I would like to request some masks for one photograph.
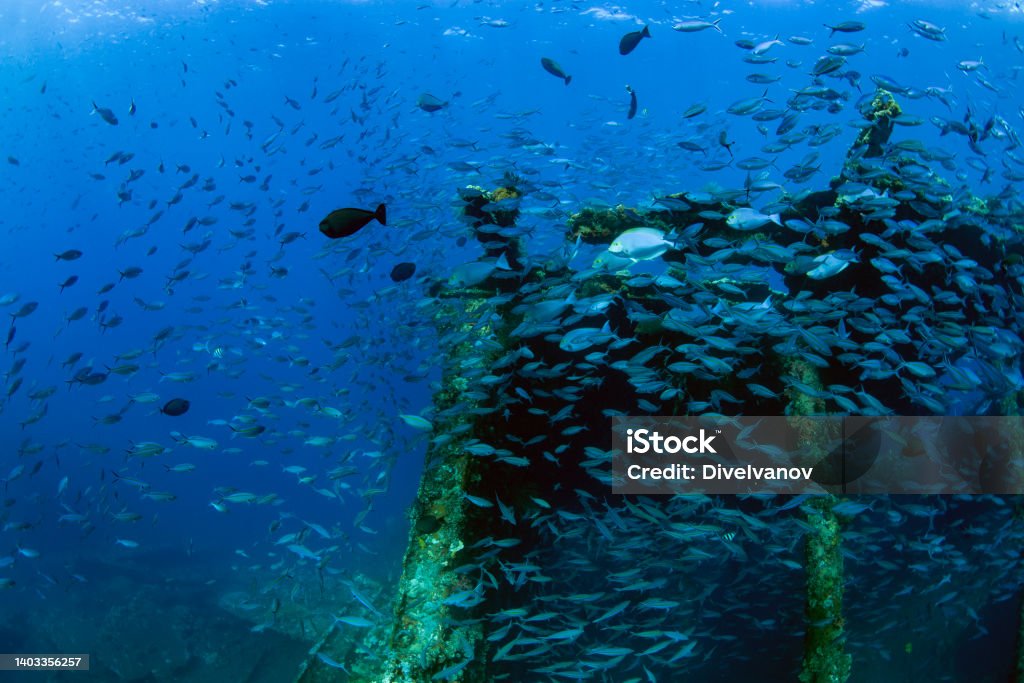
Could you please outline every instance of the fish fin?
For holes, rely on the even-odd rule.
[[[649,30],[649,26],[645,25],[641,33],[643,37],[651,38],[651,35]]]
[[[374,216],[382,225],[387,225],[386,218],[386,205],[382,203],[378,205],[375,211]]]
[[[776,214],[771,214],[769,218],[773,222],[777,225],[781,226],[783,225],[780,219],[780,214],[778,213],[774,213]]]
[[[513,270],[507,259],[505,251],[500,256],[497,260],[495,264],[496,269],[504,270],[509,271]]]
[[[564,80],[565,85],[569,85],[572,79],[572,76],[569,76],[567,75]]]

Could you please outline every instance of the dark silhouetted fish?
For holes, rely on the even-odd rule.
[[[70,275],[64,282],[58,285],[62,293],[66,287],[72,286],[78,282],[79,278],[77,275]]]
[[[620,40],[619,47],[619,53],[624,56],[629,54],[636,48],[643,38],[651,38],[648,26],[644,26],[641,31],[636,31],[625,34]]]
[[[571,76],[566,74],[563,68],[555,61],[549,58],[545,57],[541,59],[541,63],[544,69],[549,73],[564,80],[565,85],[567,85],[571,82],[572,78]]]
[[[321,232],[330,239],[336,239],[349,236],[355,233],[372,220],[376,219],[381,225],[386,225],[386,208],[384,204],[380,204],[373,212],[367,210],[355,208],[344,208],[333,211],[319,223],[319,227]]]
[[[395,265],[390,274],[391,279],[395,282],[401,282],[409,279],[415,274],[416,266],[413,262],[403,262]]]
[[[168,416],[180,416],[186,413],[190,407],[190,403],[188,400],[181,398],[174,398],[167,402],[160,410],[161,413]]]

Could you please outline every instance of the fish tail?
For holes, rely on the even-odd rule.
[[[723,34],[723,32],[719,25],[721,18],[717,18],[719,19],[715,19],[712,23],[712,27],[716,30],[721,34]]]
[[[641,33],[642,36],[647,38],[651,38],[651,35],[649,30],[649,26],[645,25]]]
[[[564,80],[565,85],[569,85],[572,79],[572,76],[568,75],[567,75]]]
[[[386,208],[385,204],[381,203],[376,209],[374,214],[374,218],[383,225],[387,225],[386,218]]]

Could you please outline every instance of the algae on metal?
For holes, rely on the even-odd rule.
[[[472,510],[464,494],[486,476],[481,460],[468,455],[463,445],[478,436],[483,424],[472,411],[478,402],[468,394],[472,386],[465,376],[471,370],[485,368],[503,346],[496,338],[501,334],[490,321],[497,316],[487,296],[492,293],[482,288],[448,289],[434,317],[439,336],[454,334],[459,341],[447,352],[441,387],[434,397],[435,413],[444,417],[434,423],[434,437],[428,449],[426,466],[412,511],[410,536],[398,590],[389,656],[379,683],[415,683],[432,680],[442,672],[446,681],[484,681],[486,665],[482,624],[466,618],[466,610],[445,603],[449,595],[474,588],[467,575],[456,572],[460,552],[476,540],[471,522]],[[476,187],[462,189],[463,216],[490,257],[503,256],[517,268],[522,249],[518,239],[492,232],[492,228],[511,228],[518,216],[518,177],[507,173],[504,186],[489,191]],[[509,287],[509,281],[486,284]],[[457,412],[449,412],[455,405],[463,408]]]
[[[842,611],[843,587],[843,567],[839,521],[832,508],[836,500],[829,494],[809,501],[804,506],[807,511],[806,521],[812,529],[806,539],[806,599],[805,608],[807,625],[803,665],[799,680],[803,683],[844,683],[849,676],[852,658],[844,649],[844,620]],[[825,414],[825,405],[822,399],[793,391],[787,411],[803,445],[818,453],[812,459],[823,464],[828,454],[827,443],[837,435],[827,432],[829,423],[800,418]],[[816,368],[802,360],[788,359],[785,367],[802,382],[818,392],[823,388]]]
[[[884,151],[883,147],[888,140],[893,130],[894,120],[902,114],[902,110],[892,94],[888,90],[878,89],[870,104],[864,112],[865,118],[873,124],[863,129],[857,140],[856,147],[867,146],[864,156],[869,158],[882,156]]]
[[[833,510],[835,499],[829,496],[813,499],[804,505],[810,509],[806,520],[814,530],[808,534],[806,546],[806,568],[807,576],[805,656],[799,679],[802,683],[843,683],[849,678],[852,658],[844,649],[844,620],[842,611],[843,591],[843,566],[839,520]]]
[[[606,210],[589,207],[583,208],[569,217],[569,230],[566,238],[573,240],[578,239],[587,244],[607,244],[624,231],[632,228],[649,225],[647,221],[648,216],[651,212],[639,211],[622,205],[618,205]]]
[[[466,545],[467,525],[465,491],[467,483],[474,477],[474,461],[461,447],[473,434],[473,414],[463,411],[435,423],[434,435],[450,435],[449,439],[439,445],[434,441],[428,449],[427,466],[420,483],[412,513],[410,536],[399,584],[389,656],[379,683],[414,683],[431,680],[436,673],[467,660],[467,647],[475,650],[482,639],[480,625],[463,621],[463,616],[444,602],[451,594],[467,589],[465,576],[454,571],[458,564],[457,557]],[[435,408],[440,412],[457,404],[474,405],[465,395],[470,385],[461,375],[463,361],[479,362],[481,358],[475,343],[490,334],[487,325],[478,326],[470,315],[488,306],[485,298],[449,298],[434,317],[442,334],[455,324],[466,339],[450,351],[440,389],[435,396]],[[480,680],[483,658],[474,652],[472,659],[453,680],[466,681]]]

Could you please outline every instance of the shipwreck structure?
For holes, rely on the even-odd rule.
[[[622,584],[601,590],[573,585],[594,570],[617,581],[631,536],[651,532],[649,551],[694,574],[689,595],[675,595],[661,620],[676,633],[692,634],[700,622],[688,616],[672,619],[672,603],[700,603],[702,619],[709,619],[720,593],[700,582],[699,563],[762,562],[770,575],[769,554],[789,550],[802,569],[771,580],[779,612],[803,621],[795,626],[768,614],[757,618],[766,639],[785,629],[790,674],[807,683],[843,683],[857,664],[849,649],[842,528],[850,519],[837,505],[843,497],[818,496],[791,511],[794,544],[774,537],[768,550],[741,547],[768,544],[769,533],[752,522],[763,502],[737,499],[653,502],[612,495],[608,480],[609,415],[681,415],[738,410],[750,415],[944,414],[943,392],[967,390],[941,383],[927,368],[942,364],[944,344],[966,357],[977,343],[1004,341],[991,313],[1007,306],[995,286],[1024,265],[1024,243],[1008,198],[981,200],[922,170],[920,152],[889,143],[900,109],[890,93],[879,91],[863,112],[867,123],[852,147],[841,175],[825,189],[778,201],[780,222],[741,232],[725,221],[731,211],[754,202],[764,190],[748,188],[732,193],[681,192],[655,208],[584,209],[570,218],[566,242],[606,246],[628,229],[647,225],[689,241],[663,255],[669,280],[605,266],[580,275],[561,264],[531,264],[514,229],[524,181],[511,175],[499,189],[464,188],[464,216],[490,260],[505,259],[478,282],[437,286],[436,326],[448,350],[425,470],[412,511],[410,536],[390,629],[370,649],[387,652],[383,671],[352,668],[348,679],[400,683],[537,679],[536,658],[550,651],[550,642],[535,642],[530,616],[580,611],[591,623],[569,622],[555,640],[574,643],[573,665],[547,664],[543,674],[574,679],[606,665],[616,652],[589,648],[587,638],[616,619],[620,627],[651,620],[640,596],[616,613]],[[895,281],[882,278],[870,262],[894,250],[921,251],[922,238],[941,246],[960,270],[938,261],[902,269]],[[844,350],[868,340],[908,360],[914,352],[934,363],[908,366],[893,357],[870,374]],[[881,301],[893,308],[921,306],[938,316],[927,325],[888,320],[862,307],[865,301]],[[1016,386],[998,387],[982,400],[993,415],[1020,415],[1022,395]],[[1013,375],[1019,352],[985,355],[984,366]],[[577,329],[595,330],[592,346],[566,348],[560,340]],[[733,346],[711,347],[700,332],[711,318]],[[331,680],[329,668],[313,660],[299,681]],[[753,324],[735,313],[759,304],[773,313]],[[682,638],[672,646],[674,661],[687,661],[694,648]],[[708,657],[728,656],[736,647],[725,641],[704,649]],[[739,532],[706,524],[712,511],[717,520],[735,518]],[[696,542],[710,543],[723,557],[711,560]],[[662,565],[654,564],[650,576],[640,568],[635,575],[655,582]],[[926,334],[941,336],[940,349],[930,349]],[[698,239],[689,239],[689,228],[703,223]],[[947,359],[953,375],[967,370]],[[599,305],[576,307],[576,300],[598,301]]]

